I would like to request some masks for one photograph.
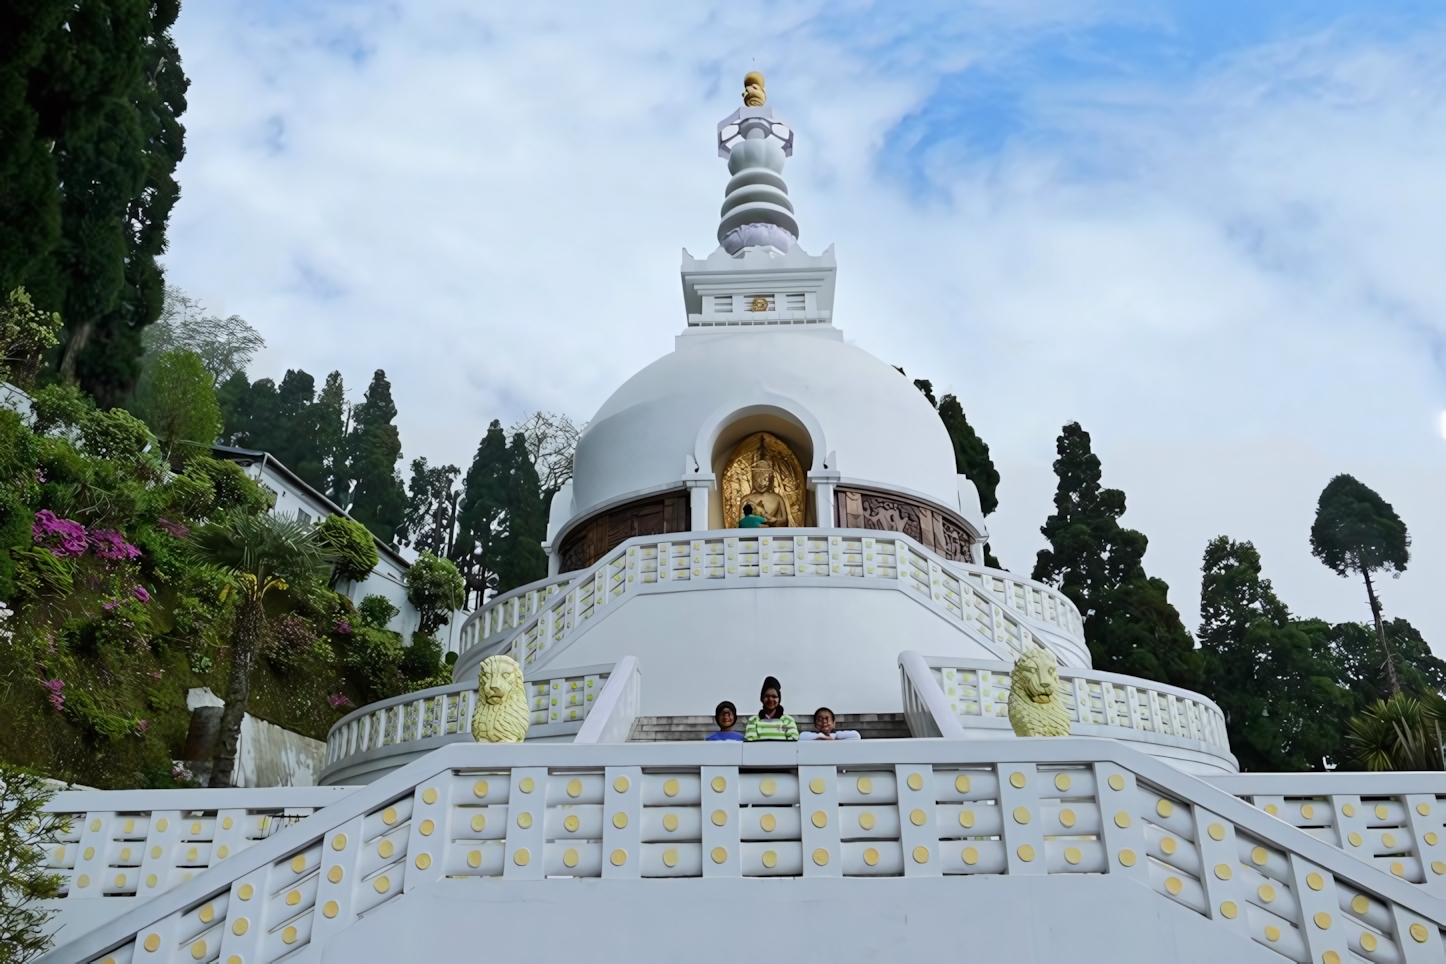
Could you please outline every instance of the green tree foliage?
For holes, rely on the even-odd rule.
[[[1342,576],[1357,573],[1363,577],[1388,680],[1393,694],[1402,693],[1396,665],[1383,625],[1382,609],[1371,578],[1373,572],[1392,571],[1396,574],[1405,571],[1409,558],[1410,538],[1405,525],[1390,505],[1371,489],[1349,475],[1341,474],[1332,479],[1321,494],[1310,536],[1312,553],[1333,571]]]
[[[179,192],[172,174],[184,151],[184,131],[176,118],[185,110],[186,79],[169,33],[180,4],[139,0],[82,0],[66,5],[58,22],[50,4],[26,3],[14,18],[24,75],[23,108],[14,74],[5,100],[19,137],[4,166],[17,175],[17,194],[3,203],[30,217],[0,245],[0,276],[26,285],[44,311],[60,311],[67,324],[59,371],[106,404],[116,404],[129,394],[140,370],[141,332],[161,311],[163,281],[157,257],[164,251],[167,219]]]
[[[143,377],[138,388],[136,403],[137,412],[155,434],[160,443],[163,457],[168,461],[175,459],[182,442],[192,443],[192,450],[209,450],[222,429],[220,409],[213,388],[214,380],[205,367],[200,356],[189,350],[173,350],[161,355]]]
[[[231,637],[231,663],[217,749],[210,787],[231,787],[240,729],[252,686],[252,670],[267,631],[266,603],[268,594],[302,596],[325,583],[330,574],[316,528],[298,518],[285,518],[266,513],[253,514],[233,512],[223,514],[193,532],[187,547],[197,562],[220,569],[229,579],[229,588],[241,598]]]
[[[453,559],[463,576],[467,593],[473,605],[480,605],[488,592],[497,588],[498,571],[501,543],[498,531],[503,521],[509,476],[509,459],[506,436],[498,420],[493,420],[479,445],[465,479],[459,513],[458,532],[454,546]]]
[[[547,576],[547,557],[540,544],[546,537],[547,516],[537,474],[523,435],[517,432],[508,448],[509,468],[505,498],[505,524],[498,561],[498,591],[503,592]]]
[[[1446,717],[1446,702],[1436,693],[1426,694],[1418,699],[1398,692],[1387,700],[1379,700],[1351,720],[1346,738],[1357,762],[1370,771],[1419,770],[1446,770],[1446,754],[1443,750],[1443,721]]]
[[[1370,625],[1352,622],[1330,625],[1320,621],[1311,621],[1310,628],[1314,635],[1330,646],[1341,669],[1341,681],[1356,694],[1358,707],[1364,707],[1391,696],[1393,691],[1376,634]],[[1430,694],[1446,691],[1446,662],[1435,656],[1419,631],[1403,617],[1384,621],[1383,627],[1403,694],[1418,699]]]
[[[265,451],[342,507],[350,503],[350,483],[345,442],[347,410],[341,373],[331,373],[320,393],[316,393],[314,377],[302,370],[288,370],[279,387],[270,378],[248,383],[244,372],[234,373],[216,390],[225,424],[221,436],[224,443]]]
[[[1126,509],[1124,492],[1101,487],[1101,461],[1091,452],[1090,437],[1076,422],[1065,425],[1057,443],[1055,511],[1041,529],[1051,548],[1039,551],[1032,578],[1057,586],[1074,601],[1084,617],[1085,635],[1096,668],[1190,687],[1198,683],[1200,658],[1176,610],[1168,601],[1168,584],[1145,573],[1142,560],[1149,542],[1143,533],[1121,527],[1118,521]]]
[[[446,557],[451,555],[454,542],[458,503],[462,494],[455,484],[461,469],[453,465],[429,466],[425,458],[413,460],[408,499],[400,541],[405,545],[410,544],[420,551]]]
[[[347,440],[351,476],[354,480],[349,509],[353,518],[365,525],[381,540],[391,544],[402,525],[407,501],[404,487],[396,466],[402,455],[399,433],[393,421],[398,413],[391,396],[391,387],[383,370],[377,369],[362,402],[353,411],[353,428]]]
[[[345,578],[359,583],[366,579],[376,567],[380,557],[371,532],[359,523],[340,515],[332,514],[318,526],[318,538],[333,567],[332,583]]]
[[[52,794],[41,775],[0,761],[0,964],[16,964],[33,959],[51,946],[52,941],[46,933],[46,923],[54,913],[39,902],[59,895],[61,876],[47,871],[45,853],[39,845],[62,834],[68,829],[66,816],[44,812],[43,807]]]
[[[0,305],[0,380],[8,381],[24,389],[30,389],[41,367],[44,352],[59,345],[58,334],[63,325],[58,313],[41,311],[34,306],[30,296],[23,287],[17,287],[8,294],[4,305]]]
[[[1323,758],[1338,756],[1343,732],[1356,703],[1351,691],[1337,682],[1340,670],[1329,644],[1295,622],[1261,573],[1260,556],[1251,543],[1219,537],[1211,541],[1203,554],[1200,637],[1203,660],[1202,691],[1220,704],[1226,719],[1231,748],[1245,771],[1287,771],[1319,768]]]
[[[423,551],[409,568],[406,581],[408,599],[420,614],[419,632],[430,637],[442,626],[448,624],[452,612],[461,608],[464,598],[464,582],[457,568],[451,561]]]

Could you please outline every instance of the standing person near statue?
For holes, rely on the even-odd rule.
[[[760,695],[761,711],[749,720],[745,732],[745,741],[798,741],[799,732],[794,719],[786,714],[781,703],[781,684],[775,677],[769,676],[764,681]]]
[[[766,527],[766,521],[762,515],[756,514],[752,503],[744,505],[744,514],[740,519],[738,523],[738,527],[743,528],[753,528]]]

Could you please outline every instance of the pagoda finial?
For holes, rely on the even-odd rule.
[[[753,71],[745,75],[744,82],[743,101],[746,107],[754,108],[764,106],[767,99],[764,76],[761,72]]]

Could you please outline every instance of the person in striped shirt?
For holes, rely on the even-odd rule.
[[[749,719],[745,731],[744,741],[798,741],[799,731],[793,718],[786,714],[781,703],[781,683],[774,677],[770,676],[765,679],[760,696],[762,706],[760,713]]]

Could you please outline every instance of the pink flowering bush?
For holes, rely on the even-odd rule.
[[[333,710],[339,710],[348,707],[352,707],[354,704],[346,695],[338,692],[328,696],[327,701]]]
[[[59,678],[42,681],[41,685],[48,693],[48,699],[53,709],[57,712],[63,712],[65,704],[65,698],[64,694],[65,682]]]
[[[57,517],[52,511],[44,509],[36,513],[32,529],[32,536],[35,543],[42,546],[59,559],[82,555],[89,546],[85,528],[80,523]]]
[[[89,532],[92,552],[101,559],[129,561],[138,558],[141,554],[141,550],[127,542],[120,532],[109,529],[94,529]]]

